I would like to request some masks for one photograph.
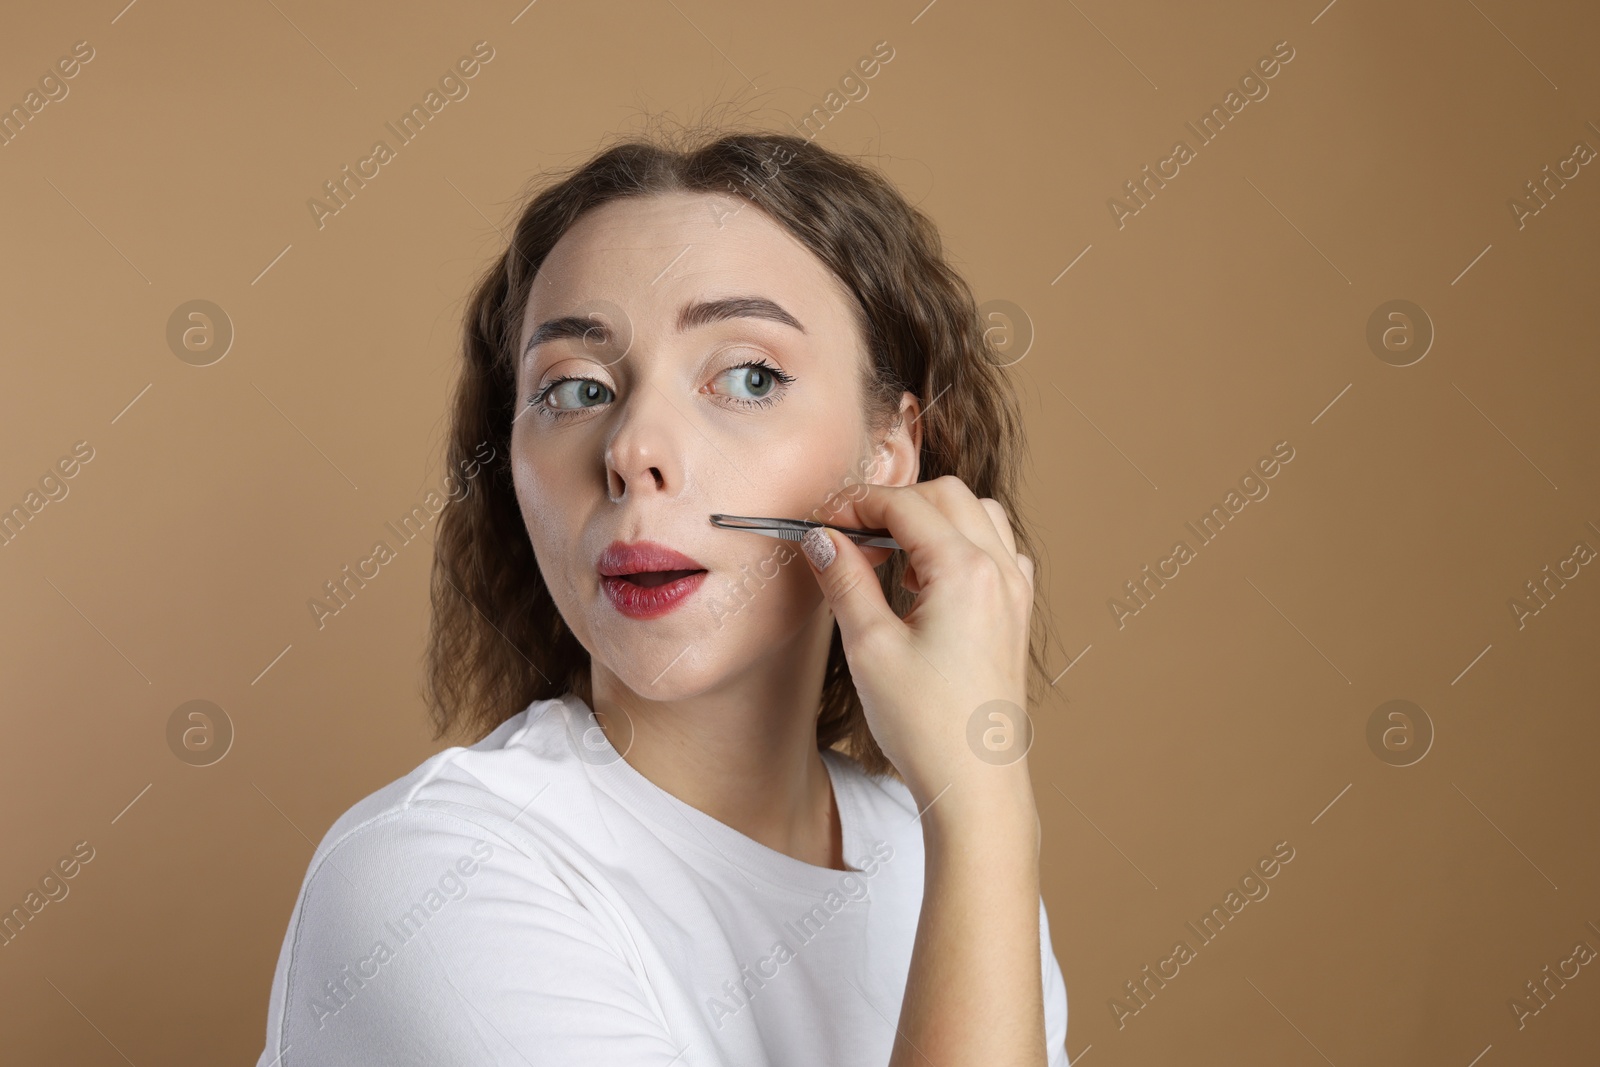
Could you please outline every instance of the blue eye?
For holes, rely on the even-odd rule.
[[[608,387],[593,379],[573,377],[555,379],[531,399],[530,403],[539,404],[553,397],[554,401],[546,405],[555,414],[564,413],[570,409],[578,409],[608,402],[612,398]]]
[[[727,378],[735,382],[737,387],[749,391],[747,396],[729,396],[735,401],[747,404],[769,404],[775,402],[778,397],[771,395],[780,382],[786,385],[794,380],[792,376],[763,361],[754,360],[730,368],[718,375],[718,379]]]

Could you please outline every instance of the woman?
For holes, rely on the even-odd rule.
[[[906,1065],[1065,1065],[1066,995],[1038,888],[1039,827],[1026,761],[1028,696],[1042,676],[1029,534],[1012,523],[1021,428],[967,287],[944,261],[934,226],[875,173],[795,136],[729,133],[696,147],[634,142],[612,147],[534,196],[471,299],[449,448],[452,468],[472,454],[495,457],[438,519],[428,677],[435,725],[478,740],[445,750],[345,812],[324,838],[304,879],[277,965],[262,1064]],[[712,524],[712,513],[800,518],[889,530],[903,551],[862,547],[833,532],[807,534],[804,565],[793,543]]]

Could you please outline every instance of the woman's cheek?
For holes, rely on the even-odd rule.
[[[580,530],[567,528],[566,523],[577,521],[580,509],[558,482],[536,470],[524,458],[514,462],[513,480],[520,511],[541,572],[555,597],[561,600],[561,591],[554,587],[554,582],[560,582],[572,600],[576,597],[575,577],[581,562],[570,558],[581,541]]]

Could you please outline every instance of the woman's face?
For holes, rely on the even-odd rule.
[[[914,481],[915,473],[886,469],[868,432],[860,380],[866,357],[848,291],[808,249],[753,205],[732,194],[677,193],[614,201],[584,214],[556,244],[534,279],[521,331],[511,458],[516,494],[543,577],[565,622],[596,661],[644,699],[669,700],[701,693],[773,656],[789,655],[823,601],[795,542],[714,527],[710,513],[843,520],[835,509],[854,484]],[[688,559],[628,552],[646,541]]]

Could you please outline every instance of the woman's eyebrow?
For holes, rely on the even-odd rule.
[[[802,333],[806,332],[802,324],[782,306],[767,298],[750,296],[691,302],[680,308],[676,328],[679,333],[728,319],[744,317],[765,319],[789,326]],[[610,344],[613,340],[607,326],[597,318],[578,316],[564,316],[542,322],[532,333],[524,351],[525,356],[540,344],[567,338],[590,338],[592,342],[601,345]]]
[[[802,333],[806,332],[800,322],[779,304],[764,297],[750,296],[689,303],[680,308],[677,329],[681,332],[726,319],[738,317],[763,318],[789,326]]]

